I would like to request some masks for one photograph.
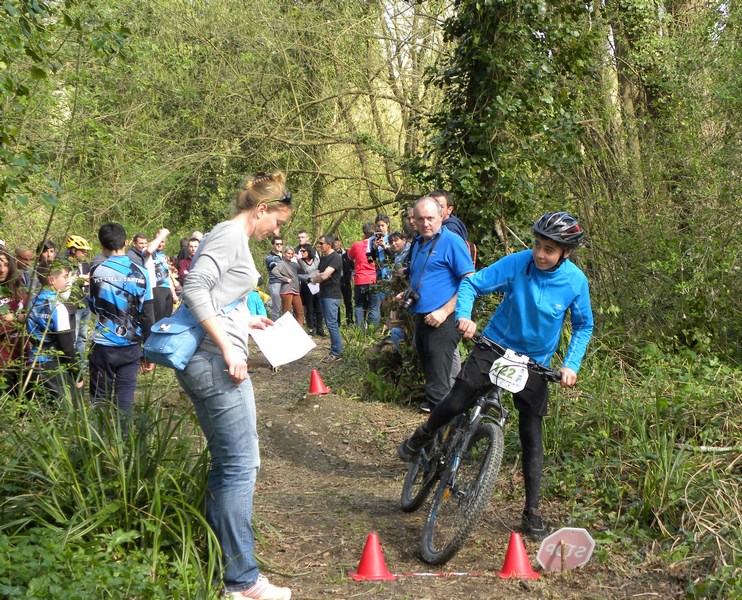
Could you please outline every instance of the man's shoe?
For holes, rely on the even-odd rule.
[[[337,355],[329,354],[320,362],[325,363],[332,363],[337,361],[341,359],[340,355]]]
[[[226,598],[255,600],[290,600],[292,591],[288,588],[276,586],[270,583],[266,577],[260,575],[254,585],[246,590],[238,592],[227,592],[225,595]]]
[[[530,508],[524,510],[520,527],[521,533],[533,540],[539,541],[548,536],[549,532],[548,528],[543,519],[542,514],[539,510]]]
[[[427,414],[431,413],[432,409],[433,411],[434,406],[433,404],[427,401],[425,401],[419,405],[420,412]]]
[[[416,458],[422,448],[428,445],[433,440],[433,433],[428,427],[426,423],[417,427],[414,433],[401,444],[397,449],[397,454],[400,459],[405,462],[411,462]]]

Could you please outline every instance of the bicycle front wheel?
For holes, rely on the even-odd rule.
[[[464,448],[457,448],[458,466],[449,463],[444,471],[432,502],[429,514],[423,530],[421,546],[421,557],[427,563],[437,565],[446,563],[457,553],[464,544],[470,533],[479,521],[487,505],[498,476],[504,447],[503,434],[500,427],[490,422],[481,422]]]
[[[415,461],[409,464],[408,469],[403,486],[400,503],[401,509],[405,512],[412,512],[418,509],[424,502],[428,496],[437,478],[439,468],[438,461],[438,453],[433,451],[429,457],[427,452],[423,451],[416,457]]]

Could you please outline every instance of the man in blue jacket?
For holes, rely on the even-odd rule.
[[[572,336],[561,371],[563,388],[576,385],[578,371],[593,331],[593,320],[587,278],[568,258],[580,242],[584,233],[577,221],[566,212],[544,214],[533,226],[535,237],[533,249],[509,255],[462,281],[459,287],[455,312],[458,330],[465,338],[472,338],[478,326],[470,318],[476,297],[502,291],[505,296],[482,333],[485,337],[519,353],[524,354],[543,364],[548,364],[558,345],[568,310],[572,327]],[[525,490],[525,505],[521,525],[522,532],[533,539],[542,539],[549,534],[539,509],[543,460],[542,419],[547,413],[548,390],[545,380],[536,376],[528,378],[525,388],[514,396],[514,404],[519,413],[519,433],[523,454],[523,470]],[[475,347],[469,356],[448,395],[432,412],[427,422],[419,427],[398,449],[398,456],[405,461],[414,460],[419,451],[430,442],[435,431],[471,407],[480,393],[490,385],[489,372],[493,363],[499,356],[493,351]]]
[[[441,205],[442,211],[442,226],[450,230],[458,235],[466,241],[468,238],[468,232],[464,223],[453,215],[452,195],[448,191],[442,190],[435,190],[429,194]]]
[[[451,388],[450,377],[454,355],[460,338],[454,316],[457,293],[461,280],[474,272],[474,267],[465,243],[460,237],[442,226],[442,209],[434,198],[426,196],[417,200],[414,209],[416,227],[418,234],[415,244],[409,252],[409,271],[410,285],[406,308],[412,313],[414,320],[414,345],[424,371],[426,400],[420,407],[423,412],[428,412],[444,398]],[[402,293],[396,298],[401,301]]]

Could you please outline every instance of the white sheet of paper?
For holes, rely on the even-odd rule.
[[[249,332],[263,354],[274,368],[294,361],[304,356],[311,350],[316,347],[315,343],[294,318],[292,314],[287,312],[278,319],[270,326],[263,330],[259,329],[250,329]]]
[[[317,283],[308,283],[308,288],[313,295],[316,295],[320,290],[320,285]]]

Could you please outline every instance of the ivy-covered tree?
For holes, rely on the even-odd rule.
[[[739,79],[728,75],[739,71],[738,3],[629,0],[580,3],[560,1],[460,0],[444,27],[451,50],[431,78],[444,94],[444,103],[431,115],[428,144],[417,171],[429,186],[442,185],[452,190],[458,215],[467,223],[486,261],[516,238],[529,243],[528,223],[542,210],[575,210],[589,233],[589,246],[580,252],[591,279],[600,326],[629,348],[653,339],[739,357],[740,313],[734,298],[740,294],[739,278],[733,275],[740,256],[739,215]]]
[[[460,0],[455,3],[455,13],[444,24],[445,35],[452,48],[431,78],[445,97],[439,108],[430,118],[430,135],[426,151],[418,168],[423,180],[430,185],[441,185],[451,190],[458,213],[472,229],[476,238],[490,247],[497,243],[507,249],[511,243],[508,228],[531,216],[546,204],[560,186],[556,174],[573,166],[580,156],[579,138],[582,128],[580,109],[587,83],[598,74],[599,58],[595,50],[598,41],[592,29],[590,4],[565,1],[547,2],[540,0],[495,0],[484,2]],[[561,197],[558,206],[565,206]]]

